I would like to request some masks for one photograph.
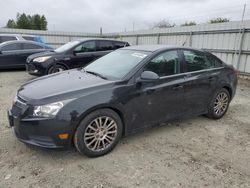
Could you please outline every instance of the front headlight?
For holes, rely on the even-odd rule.
[[[48,104],[44,105],[36,106],[34,106],[33,115],[35,117],[39,117],[52,118],[56,116],[57,114],[65,105],[74,100],[74,97],[73,99],[69,99]]]
[[[43,56],[45,57],[40,57],[33,59],[33,62],[44,62],[50,58],[52,57],[50,56]]]
[[[54,102],[56,103],[46,104],[48,105],[36,106],[34,107],[33,116],[42,117],[54,117],[64,105],[62,102]]]

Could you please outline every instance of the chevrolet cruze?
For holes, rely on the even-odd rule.
[[[95,61],[84,68],[75,69],[53,74],[30,81],[19,88],[13,105],[8,113],[10,125],[18,139],[25,143],[47,148],[67,148],[73,144],[79,152],[91,157],[101,156],[111,151],[117,144],[121,137],[153,126],[157,126],[165,122],[185,117],[205,115],[213,119],[219,119],[226,113],[230,103],[235,94],[237,82],[237,71],[213,55],[207,52],[189,48],[157,45],[149,46],[133,46],[120,49],[110,53]]]

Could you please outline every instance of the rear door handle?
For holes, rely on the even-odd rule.
[[[210,81],[210,82],[214,80],[215,78],[211,76],[207,79]]]
[[[62,60],[67,61],[71,60],[71,58],[70,57],[66,57]]]
[[[183,89],[183,85],[177,85],[173,87],[173,90],[178,90]]]

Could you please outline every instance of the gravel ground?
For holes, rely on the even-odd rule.
[[[224,118],[216,121],[201,117],[194,118],[172,123],[167,126],[152,129],[148,131],[130,136],[122,139],[120,143],[111,153],[105,156],[93,159],[81,156],[73,149],[65,151],[42,150],[38,148],[28,147],[16,139],[12,134],[11,130],[8,126],[6,114],[6,110],[11,106],[12,100],[18,87],[23,83],[34,78],[23,71],[11,71],[9,72],[0,72],[0,188],[13,187],[110,187],[231,187],[250,187],[250,82],[244,81],[240,81],[236,96],[231,104],[228,112]]]

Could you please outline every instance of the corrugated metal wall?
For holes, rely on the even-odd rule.
[[[211,52],[220,58],[227,63],[232,65],[236,68],[240,70],[241,72],[250,73],[250,21],[246,21],[242,22],[232,22],[216,24],[203,24],[195,26],[183,27],[177,27],[165,29],[156,29],[140,31],[123,33],[116,33],[108,34],[109,37],[115,37],[127,41],[133,44],[156,44],[179,45],[183,45],[206,50]]]
[[[242,22],[232,22],[216,24],[203,24],[195,26],[169,28],[165,29],[155,29],[121,33],[111,33],[102,35],[87,33],[65,32],[44,31],[24,30],[9,29],[1,28],[0,33],[17,33],[38,35],[42,36],[47,43],[55,47],[57,47],[69,41],[80,38],[97,37],[113,38],[126,41],[134,45],[139,44],[156,44],[179,45],[183,45],[207,50],[213,53],[227,63],[233,65],[241,71],[241,72],[250,73],[250,21],[246,21]]]

